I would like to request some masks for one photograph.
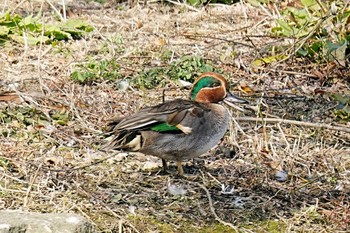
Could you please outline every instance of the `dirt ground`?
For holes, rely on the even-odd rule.
[[[271,46],[292,45],[293,41],[269,35],[275,18],[262,9],[239,3],[229,6],[216,4],[200,8],[193,8],[185,5],[156,2],[136,3],[130,8],[127,3],[108,3],[103,5],[81,1],[66,1],[69,16],[86,20],[96,29],[82,39],[63,42],[54,45],[26,46],[19,44],[0,48],[0,91],[2,98],[0,104],[0,209],[17,209],[40,212],[73,212],[86,217],[102,232],[348,232],[350,228],[350,124],[337,121],[334,114],[338,104],[329,96],[334,93],[350,95],[349,71],[338,67],[317,64],[295,57],[267,66],[255,67],[251,65],[254,60],[264,56]],[[137,153],[105,152],[100,150],[105,140],[103,135],[107,122],[112,118],[130,114],[144,106],[160,103],[165,94],[165,100],[188,97],[188,91],[165,76],[166,86],[149,89],[132,86],[121,91],[120,80],[133,81],[140,72],[156,67],[164,67],[186,55],[198,56],[212,63],[232,83],[232,92],[250,100],[255,109],[260,108],[260,112],[248,109],[244,112],[232,110],[233,119],[229,132],[218,146],[199,158],[185,163],[186,180],[173,174],[165,175],[160,172],[161,161],[157,158]],[[70,76],[77,64],[114,58],[120,67],[121,79],[114,82],[100,82],[85,86],[73,81]],[[0,4],[1,13],[9,10],[22,15],[35,14],[41,11],[45,22],[57,22],[52,6],[41,1],[5,1]],[[176,173],[176,163],[170,163],[170,172]],[[161,57],[170,51],[171,57],[166,61]],[[273,120],[261,121],[266,117]]]

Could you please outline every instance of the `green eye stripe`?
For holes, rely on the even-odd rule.
[[[218,79],[208,76],[207,77],[203,77],[199,80],[198,81],[193,88],[191,94],[191,99],[194,100],[195,100],[198,93],[202,88],[208,88],[217,87],[221,85],[221,83]]]

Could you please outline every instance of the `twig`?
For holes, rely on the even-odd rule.
[[[61,14],[60,13],[58,9],[57,11],[57,8],[49,1],[51,0],[46,0],[46,1],[52,8],[53,9],[60,19],[60,20],[64,22],[65,20]]]
[[[32,179],[27,189],[26,195],[25,195],[23,203],[23,207],[26,207],[28,203],[28,199],[31,192],[32,187],[38,175],[38,173],[42,166],[42,163],[40,163],[33,177],[32,178]]]
[[[279,118],[261,118],[263,119],[252,117],[238,117],[234,119],[237,121],[255,122],[259,121],[267,123],[280,123],[284,124],[297,125],[301,126],[318,128],[327,129],[336,131],[340,131],[350,133],[350,128],[348,127],[333,126],[331,125],[320,123],[304,122],[300,121],[283,119]]]
[[[197,185],[205,191],[209,202],[209,207],[211,212],[217,221],[226,226],[228,226],[235,230],[237,233],[238,231],[237,227],[236,227],[231,223],[224,221],[216,214],[215,209],[212,202],[211,196],[207,188],[203,185],[199,183],[196,183],[188,181],[186,182],[191,182],[189,183]]]
[[[324,6],[320,0],[316,0],[316,1],[321,8],[324,14],[328,13],[327,12],[326,8]]]
[[[104,158],[98,160],[89,164],[76,167],[73,167],[65,169],[53,169],[43,168],[44,170],[52,172],[70,172],[83,169],[89,167],[96,165],[105,161],[115,156],[115,154],[108,156]],[[101,150],[99,151],[103,151],[105,152],[107,151]]]
[[[239,45],[245,46],[250,48],[254,48],[254,46],[241,42],[237,40],[224,38],[215,36],[205,35],[196,34],[188,33],[180,33],[180,35],[184,36],[191,39],[194,38],[198,37],[199,38],[204,38],[209,39],[218,40],[230,43],[233,43]]]
[[[66,7],[65,0],[62,0],[62,5],[63,9],[62,7],[63,14],[63,18],[65,22],[67,20],[66,11]]]
[[[27,0],[22,0],[21,2],[16,5],[13,9],[11,13],[11,15],[14,15],[15,10],[25,2]],[[3,12],[4,12],[4,11],[3,10]]]
[[[248,17],[246,9],[246,5],[244,4],[243,0],[240,0],[241,7],[243,15],[244,15],[245,20],[246,24],[248,21]]]
[[[313,78],[317,78],[317,76],[313,74],[302,73],[300,72],[284,70],[280,70],[268,68],[262,67],[254,67],[254,69],[259,69],[261,70],[274,72],[278,73],[282,73],[294,75],[299,75]]]
[[[324,178],[326,176],[322,175],[320,176],[315,178],[311,180],[306,182],[306,183],[299,186],[295,188],[294,192],[298,191],[305,187],[310,185]],[[300,177],[295,175],[295,177],[300,178]]]
[[[128,221],[124,218],[123,218],[112,210],[109,206],[104,204],[105,203],[101,203],[101,205],[109,211],[110,211],[110,213],[116,217],[117,217],[121,220],[122,220],[128,224],[128,226],[132,228],[136,233],[140,233],[141,232],[137,230],[135,226],[134,226]]]

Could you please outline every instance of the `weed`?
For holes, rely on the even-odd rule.
[[[295,40],[293,47],[286,51],[294,53],[299,56],[308,58],[318,63],[334,61],[341,65],[345,66],[345,63],[349,60],[350,40],[349,30],[347,29],[350,18],[350,6],[343,1],[328,1],[306,0],[301,0],[300,5],[292,6],[288,6],[282,9],[281,16],[275,20],[277,26],[272,28],[272,33],[276,35],[287,37]],[[254,5],[266,5],[267,3],[277,4],[277,1],[251,0],[249,2]],[[279,54],[273,59],[268,59],[267,64],[278,60],[285,59],[286,52],[283,52],[283,55]]]
[[[169,67],[159,67],[151,68],[140,73],[135,80],[137,86],[142,87],[148,88],[152,88],[159,85],[164,86],[167,81],[171,80],[173,81],[182,80],[190,82],[194,82],[194,77],[201,73],[211,71],[217,71],[210,63],[206,61],[202,58],[197,56],[184,56],[178,60],[171,63]]]
[[[129,216],[129,218],[133,223],[134,225],[138,226],[143,229],[147,229],[150,233],[150,231],[155,232],[179,232],[179,230],[176,230],[173,225],[157,219],[157,218],[153,217],[133,216]],[[203,233],[232,233],[236,232],[235,230],[228,226],[226,226],[220,223],[212,223],[206,224],[202,226],[199,228],[194,226],[188,221],[184,219],[177,219],[177,224],[181,226],[183,226],[181,230],[181,232]]]
[[[331,97],[338,102],[337,108],[334,111],[333,109],[333,114],[335,118],[335,120],[345,123],[350,121],[350,96],[344,96],[339,94],[335,94]]]
[[[87,33],[92,31],[93,27],[86,22],[78,19],[70,19],[66,21],[55,24],[45,24],[41,23],[40,17],[30,15],[24,18],[18,15],[12,15],[8,12],[0,16],[0,45],[2,45],[14,42],[31,45],[36,45],[40,43],[51,43],[55,41],[65,40],[72,39],[77,39],[81,37]]]
[[[240,0],[187,0],[187,3],[193,6],[198,6],[205,5],[211,3],[217,3],[230,5],[231,4],[238,2]]]
[[[85,84],[90,85],[96,82],[107,81],[113,81],[121,77],[121,75],[119,72],[119,64],[113,59],[109,59],[111,60],[91,61],[90,61],[84,64],[81,64],[77,65],[76,69],[71,73],[71,76],[72,80],[76,81],[82,84]]]

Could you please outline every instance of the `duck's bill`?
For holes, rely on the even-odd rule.
[[[240,111],[244,111],[245,110],[241,108],[236,105],[237,104],[247,104],[250,102],[240,97],[236,96],[229,92],[228,91],[226,98],[222,101],[228,105]]]

